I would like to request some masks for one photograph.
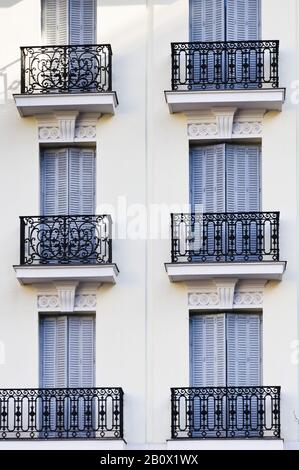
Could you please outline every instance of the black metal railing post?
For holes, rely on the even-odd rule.
[[[24,217],[20,217],[20,265],[24,265],[25,263],[25,242],[24,244],[25,236],[25,224]]]
[[[21,47],[21,79],[20,83],[21,91],[22,94],[25,93],[25,52],[23,47]]]
[[[123,439],[124,435],[124,426],[123,417],[124,399],[124,393],[122,389],[119,390],[120,396],[120,411],[119,428],[119,438],[122,439]]]
[[[266,87],[279,88],[279,41],[274,40],[266,41],[234,41],[171,43],[171,90],[200,90],[210,89],[259,88]]]

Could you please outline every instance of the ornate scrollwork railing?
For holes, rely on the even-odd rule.
[[[172,90],[198,90],[213,89],[255,88],[270,87],[279,88],[279,41],[269,41],[214,42],[201,42],[171,43],[172,57]]]
[[[171,252],[172,262],[222,262],[279,261],[279,212],[242,212],[237,213],[209,213],[171,214]]]
[[[217,387],[195,388],[171,388],[171,434],[173,439],[184,438],[280,438],[280,387]]]
[[[36,216],[20,217],[20,265],[45,264],[107,264],[112,263],[112,221],[110,215],[74,215],[66,216],[61,215],[57,216]]]
[[[108,92],[112,90],[112,51],[110,45],[106,44],[102,45],[43,46],[35,47],[21,47],[21,93],[27,94],[44,93],[70,93],[101,92]]]
[[[105,438],[112,438],[119,439],[123,438],[123,390],[119,388],[70,388],[52,389],[0,389],[0,439],[22,438],[27,439],[88,438],[100,439]]]

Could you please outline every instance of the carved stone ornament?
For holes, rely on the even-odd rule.
[[[76,111],[70,111],[68,112],[58,112],[54,115],[44,115],[36,116],[38,127],[38,137],[40,143],[53,143],[62,142],[66,143],[81,142],[95,142],[97,135],[97,122],[100,114],[91,113],[87,114],[86,113],[80,114]]]
[[[247,110],[239,111],[235,108],[213,108],[209,111],[193,113],[191,112],[187,114],[187,133],[190,140],[244,139],[259,139],[262,137],[263,129],[263,122],[264,110]]]

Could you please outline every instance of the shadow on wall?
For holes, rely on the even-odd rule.
[[[24,0],[0,0],[0,8],[5,8],[13,6],[18,3],[19,3]]]
[[[0,105],[6,103],[12,99],[12,93],[19,93],[20,84],[20,80],[14,79],[16,73],[19,73],[20,63],[20,59],[17,59],[3,67],[0,68]]]

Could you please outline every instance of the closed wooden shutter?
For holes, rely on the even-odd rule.
[[[226,7],[227,15],[226,19],[227,27],[227,41],[255,41],[260,39],[260,0],[227,0],[227,9]]]
[[[46,388],[63,388],[68,387],[73,388],[94,386],[94,333],[94,317],[86,315],[73,315],[69,316],[52,316],[42,317],[40,321],[40,361],[41,387]]]
[[[197,147],[192,147],[190,153],[190,192],[192,211],[196,211],[196,207],[202,206],[204,212],[225,212],[225,145],[221,144],[220,145],[216,145]]]
[[[40,325],[40,380],[42,388],[66,388],[68,384],[67,345],[67,316],[62,316],[56,317],[51,317],[41,318]]]
[[[70,44],[94,44],[96,41],[96,0],[70,0]]]
[[[43,215],[91,215],[94,213],[95,195],[95,153],[93,149],[70,148],[57,150],[54,149],[44,150],[41,157],[41,209]]]
[[[224,27],[225,23],[224,18],[224,0],[190,0],[190,41],[198,41],[202,42],[209,41],[224,41]]]
[[[73,148],[69,150],[69,209],[69,214],[75,214],[90,215],[94,214],[95,192],[95,153],[93,149],[85,149]]]
[[[42,215],[64,215],[68,213],[68,153],[67,149],[62,149],[58,150],[52,149],[54,150],[44,150],[41,156],[41,205]]]
[[[68,0],[42,0],[42,33],[43,43],[50,46],[59,45],[64,45],[68,44]]]
[[[226,172],[227,190],[226,203],[228,212],[256,212],[260,211],[261,201],[261,149],[259,145],[226,145]]]
[[[74,388],[79,387],[94,387],[94,317],[90,316],[70,316],[69,321],[69,386]]]
[[[261,316],[256,314],[227,314],[227,370],[228,386],[259,386],[261,383]]]
[[[196,387],[208,387],[225,386],[226,381],[225,358],[225,314],[217,315],[192,315],[190,321],[190,355],[191,365],[190,370],[191,386]]]

